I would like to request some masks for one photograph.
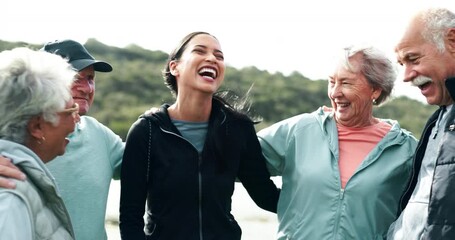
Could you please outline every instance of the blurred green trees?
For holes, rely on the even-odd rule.
[[[161,51],[151,51],[136,45],[132,45],[122,48],[108,46],[94,39],[90,39],[84,44],[95,58],[107,61],[113,66],[114,70],[110,73],[97,73],[96,80],[96,94],[95,101],[89,113],[125,139],[129,128],[139,115],[151,107],[157,107],[166,102],[170,103],[174,100],[169,90],[165,85],[161,74],[168,55]],[[232,90],[240,95],[244,95],[251,87],[250,98],[254,112],[263,118],[262,122],[256,126],[258,130],[273,123],[300,113],[311,112],[324,105],[330,106],[330,102],[327,96],[327,80],[311,80],[296,71],[287,76],[279,72],[273,74],[253,66],[237,69],[227,66],[224,85],[221,90],[226,89]],[[428,117],[436,108],[406,97],[399,97],[374,110],[376,117],[394,119],[399,121],[401,126],[412,132],[418,138]],[[8,42],[0,40],[0,51],[20,46],[27,46],[38,50],[42,46],[19,42]]]

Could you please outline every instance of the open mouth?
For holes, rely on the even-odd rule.
[[[215,79],[217,77],[217,73],[216,69],[208,67],[203,67],[203,68],[199,70],[198,74],[204,77],[208,77],[212,79]]]
[[[412,85],[419,87],[421,90],[427,87],[432,81],[432,79],[428,77],[423,76],[419,76],[412,80]]]
[[[420,90],[426,89],[425,88],[430,85],[430,82],[426,82],[428,83],[425,83],[421,85],[417,86]]]
[[[343,108],[345,108],[349,106],[351,104],[347,103],[336,103],[338,107]]]

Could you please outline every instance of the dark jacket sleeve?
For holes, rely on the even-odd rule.
[[[125,149],[123,157],[121,180],[120,212],[119,223],[120,231],[122,239],[145,239],[144,226],[144,215],[147,192],[147,155],[149,140],[149,128],[147,120],[140,118],[131,127],[127,136]]]
[[[242,158],[240,161],[239,172],[238,177],[255,203],[261,208],[268,211],[276,213],[280,190],[276,186],[270,178],[270,174],[266,167],[266,161],[262,153],[261,149],[253,124],[247,124],[243,132],[246,145],[243,150]]]

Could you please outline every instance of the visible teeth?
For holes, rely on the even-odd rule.
[[[337,103],[337,105],[341,107],[346,107],[350,105],[347,103]]]
[[[216,71],[214,69],[210,68],[202,68],[199,72],[199,74],[205,73],[206,72],[211,73],[212,77],[215,78],[216,78]]]
[[[428,77],[424,76],[419,76],[415,78],[411,81],[412,85],[417,86],[421,86],[429,82],[432,82],[432,79]]]

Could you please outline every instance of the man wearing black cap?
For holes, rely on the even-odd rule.
[[[86,115],[94,99],[95,91],[95,72],[111,72],[113,67],[107,62],[95,60],[83,45],[73,40],[64,40],[47,43],[42,49],[48,52],[54,53],[66,58],[69,62],[78,72],[77,78],[71,89],[73,98],[79,105],[79,113],[82,117],[75,130],[70,136],[70,143],[67,147],[64,155],[49,163],[48,167],[55,177],[63,198],[71,216],[76,238],[81,240],[100,239],[107,239],[105,228],[105,219],[107,200],[111,179],[119,179],[121,161],[123,154],[124,144],[119,136],[93,118]]]
[[[84,115],[88,112],[89,108],[93,102],[95,91],[95,71],[102,72],[112,72],[112,66],[106,62],[95,60],[93,56],[88,52],[84,46],[77,42],[72,40],[65,40],[61,41],[50,42],[43,46],[42,50],[59,55],[66,59],[79,74],[75,82],[72,87],[72,92],[74,100],[79,104],[80,110],[79,114]]]
[[[74,132],[69,135],[70,141],[63,156],[58,157],[47,164],[56,181],[63,199],[70,215],[76,238],[80,240],[89,240],[94,239],[98,240],[107,239],[105,228],[105,219],[107,200],[111,179],[119,179],[124,146],[121,138],[112,131],[92,117],[85,116],[94,100],[95,90],[95,72],[112,72],[112,66],[107,62],[95,60],[83,45],[73,40],[65,40],[46,43],[41,50],[60,55],[67,60],[78,73],[71,89],[73,98],[79,105],[80,122],[76,126]],[[0,174],[9,177],[17,176],[17,171],[8,166],[6,159],[0,156]],[[12,187],[3,178],[0,187]]]

